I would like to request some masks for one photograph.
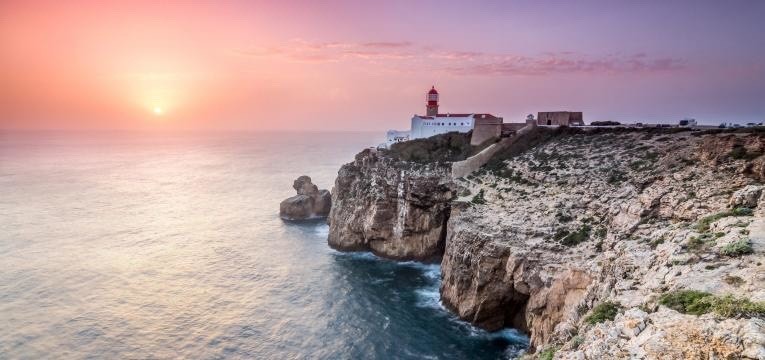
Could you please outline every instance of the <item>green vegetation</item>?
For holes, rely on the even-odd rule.
[[[741,145],[738,145],[733,147],[733,148],[728,154],[729,157],[735,160],[752,160],[762,155],[762,153],[757,151],[749,151]]]
[[[637,171],[641,171],[648,170],[651,168],[650,163],[644,160],[637,160],[629,164],[629,166],[632,170]]]
[[[388,152],[394,157],[401,160],[422,163],[441,161],[458,161],[463,160],[471,154],[472,148],[470,145],[470,134],[453,132],[442,134],[423,139],[417,139],[393,144]]]
[[[599,253],[603,251],[603,240],[599,241],[595,244],[594,249]]]
[[[739,317],[743,317],[747,318],[752,317],[765,317],[765,302],[753,302],[748,299],[741,298],[737,298],[731,295],[720,296],[716,296],[706,292],[691,290],[680,290],[665,294],[659,299],[659,303],[670,308],[682,313],[696,315],[700,315],[712,312],[722,317],[728,318]]]
[[[685,314],[701,315],[710,311],[710,305],[707,301],[702,301],[704,298],[713,296],[709,293],[692,290],[682,290],[665,294],[659,299],[659,303],[672,309]]]
[[[589,239],[591,229],[592,228],[588,225],[582,225],[577,231],[570,233],[566,234],[561,240],[561,244],[568,246],[574,246],[579,244]]]
[[[710,225],[716,221],[721,219],[725,217],[734,216],[753,216],[753,210],[745,207],[739,207],[732,210],[717,213],[703,218],[697,223],[696,230],[703,233],[709,231]]]
[[[568,214],[566,214],[562,212],[558,212],[555,216],[558,221],[561,222],[569,222],[573,220],[573,217]]]
[[[554,235],[553,238],[554,240],[559,241],[568,235],[569,235],[569,231],[566,229],[558,229]]]
[[[711,307],[714,312],[719,315],[726,318],[737,317],[744,317],[748,318],[753,317],[765,318],[765,302],[753,302],[748,299],[741,298],[737,298],[731,295],[727,295],[722,297],[713,297],[710,299],[712,304]]]
[[[739,207],[734,209],[729,213],[733,214],[730,216],[753,216],[753,210],[749,208],[745,207]]]
[[[649,162],[655,162],[658,158],[659,157],[659,153],[657,152],[647,152],[645,156],[645,159]]]
[[[723,280],[726,284],[738,287],[739,286],[743,285],[745,282],[741,277],[737,276],[728,276],[730,275],[723,277]]]
[[[472,198],[471,203],[474,204],[485,204],[486,202],[485,198],[484,197],[484,190],[482,189]]]
[[[660,237],[651,241],[649,244],[651,248],[652,249],[656,249],[658,246],[659,245],[665,242],[665,237],[663,236]]]
[[[589,316],[586,317],[584,321],[589,324],[595,324],[603,322],[607,320],[613,320],[618,313],[621,307],[621,305],[617,303],[607,301],[596,306],[592,311]]]
[[[485,165],[484,170],[492,172],[495,176],[506,179],[511,183],[515,183],[527,185],[533,184],[528,180],[522,177],[520,172],[514,172],[514,170],[506,167],[504,167],[504,163],[496,163],[490,167]],[[498,164],[503,166],[500,168],[494,168],[494,166],[498,166]]]
[[[726,256],[735,257],[753,253],[753,249],[750,242],[748,238],[744,238],[726,245],[720,250],[721,254]]]
[[[554,358],[554,354],[556,353],[557,349],[556,347],[551,347],[539,352],[538,359],[541,360],[553,360]]]
[[[715,243],[716,235],[709,233],[703,233],[697,237],[695,235],[688,240],[687,245],[688,249],[693,250],[699,250]]]
[[[615,169],[612,169],[609,174],[609,176],[607,180],[608,183],[613,185],[617,185],[627,180],[627,178],[623,172]]]

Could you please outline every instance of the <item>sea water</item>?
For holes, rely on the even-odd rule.
[[[438,299],[439,265],[384,260],[367,253],[340,253],[327,247],[328,226],[322,221],[284,222],[278,216],[279,201],[294,194],[291,181],[302,174],[310,175],[320,188],[331,188],[339,167],[362,149],[382,140],[378,133],[230,133],[201,134],[0,132],[0,358],[17,359],[423,359],[513,359],[527,344],[527,338],[512,329],[490,334],[461,321],[443,308]]]

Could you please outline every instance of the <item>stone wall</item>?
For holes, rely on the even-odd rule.
[[[499,139],[502,132],[502,118],[482,118],[476,117],[471,139],[471,145],[476,146],[480,145],[487,141]]]
[[[511,145],[534,128],[536,126],[532,124],[525,126],[517,132],[513,137],[505,138],[487,148],[475,155],[462,161],[454,162],[452,165],[452,178],[455,179],[465,176],[477,170],[493,158],[495,154]]]

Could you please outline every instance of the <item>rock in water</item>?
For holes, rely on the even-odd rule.
[[[280,203],[280,218],[287,220],[300,220],[325,217],[329,214],[331,206],[331,194],[327,189],[319,190],[317,186],[313,184],[310,177],[304,175],[297,178],[293,184],[293,188],[297,191],[297,195],[286,199]]]

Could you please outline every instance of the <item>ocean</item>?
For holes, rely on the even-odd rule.
[[[459,320],[441,306],[438,297],[440,270],[438,265],[383,260],[368,253],[340,253],[326,245],[328,227],[322,220],[302,223],[284,222],[278,216],[279,201],[294,194],[291,184],[298,175],[309,175],[320,188],[331,188],[339,167],[364,148],[383,141],[381,133],[221,133],[207,134],[0,132],[0,359],[500,359],[515,358],[529,339],[512,329],[490,334]]]

